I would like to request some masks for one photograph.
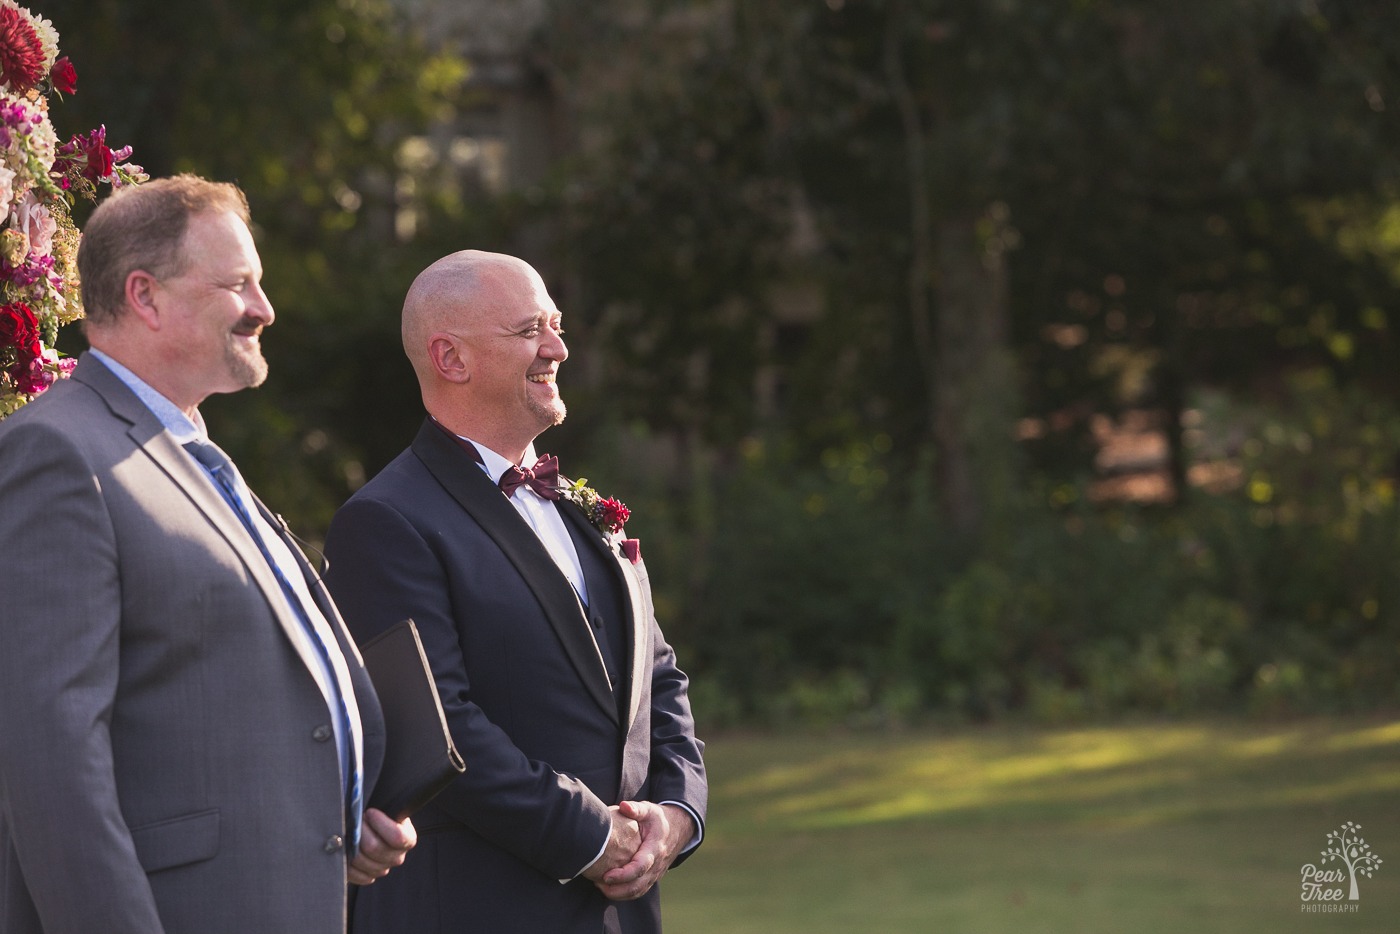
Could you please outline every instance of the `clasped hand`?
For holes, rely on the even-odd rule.
[[[359,850],[348,868],[347,876],[350,883],[358,885],[368,885],[388,874],[392,868],[402,865],[408,852],[416,845],[417,835],[410,818],[406,818],[401,822],[396,822],[381,810],[369,807],[364,813]]]
[[[689,813],[680,807],[649,802],[625,801],[611,808],[612,832],[602,857],[583,874],[610,900],[631,900],[642,897],[665,873],[694,834],[694,823]]]

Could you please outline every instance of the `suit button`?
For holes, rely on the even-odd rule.
[[[335,853],[343,848],[344,844],[344,840],[342,836],[338,835],[332,835],[326,841],[323,847],[324,851],[329,854]]]
[[[330,726],[322,724],[316,727],[311,734],[313,739],[318,742],[327,742],[333,735],[333,731]]]

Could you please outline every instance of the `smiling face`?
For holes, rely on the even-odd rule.
[[[260,347],[260,333],[276,316],[260,284],[263,269],[247,225],[233,212],[199,214],[190,218],[183,242],[184,268],[179,274],[161,279],[156,287],[160,311],[160,340],[164,347],[172,381],[178,383],[178,405],[195,405],[210,394],[237,390],[259,385],[266,379],[268,368]]]
[[[562,338],[561,315],[538,273],[525,261],[503,254],[465,249],[443,257],[418,275],[405,298],[401,330],[405,351],[418,377],[424,403],[430,415],[448,430],[486,446],[518,464],[531,443],[544,430],[563,421],[567,412],[556,383],[557,372],[569,354]]]
[[[563,421],[567,412],[556,383],[557,368],[569,355],[562,338],[562,317],[539,275],[523,261],[500,262],[483,270],[483,284],[462,336],[469,370],[468,384],[471,404],[487,412],[503,428],[508,425],[528,445],[540,432]]]

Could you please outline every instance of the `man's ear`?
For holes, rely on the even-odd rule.
[[[158,304],[159,280],[147,271],[137,269],[129,273],[125,283],[124,294],[127,307],[136,318],[140,320],[152,331],[160,330],[161,320]]]
[[[443,380],[454,383],[467,383],[470,379],[469,352],[462,344],[459,338],[449,333],[439,332],[430,336],[428,343],[428,357],[434,371]]]

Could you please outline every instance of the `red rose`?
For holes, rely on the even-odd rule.
[[[42,366],[42,348],[36,318],[27,305],[21,302],[15,302],[0,307],[0,347],[15,347],[15,358],[7,372],[21,392],[32,394],[47,387],[35,387],[43,375]],[[36,360],[39,365],[36,370]]]
[[[28,306],[20,301],[0,306],[0,345],[15,347],[27,370],[29,360],[42,354],[37,320]]]
[[[72,94],[76,92],[77,73],[68,56],[64,56],[58,59],[51,68],[50,80],[56,90],[65,94]]]
[[[105,144],[105,125],[101,125],[80,142],[86,157],[86,166],[83,171],[84,176],[95,182],[108,178],[112,173],[114,166],[113,151]]]

